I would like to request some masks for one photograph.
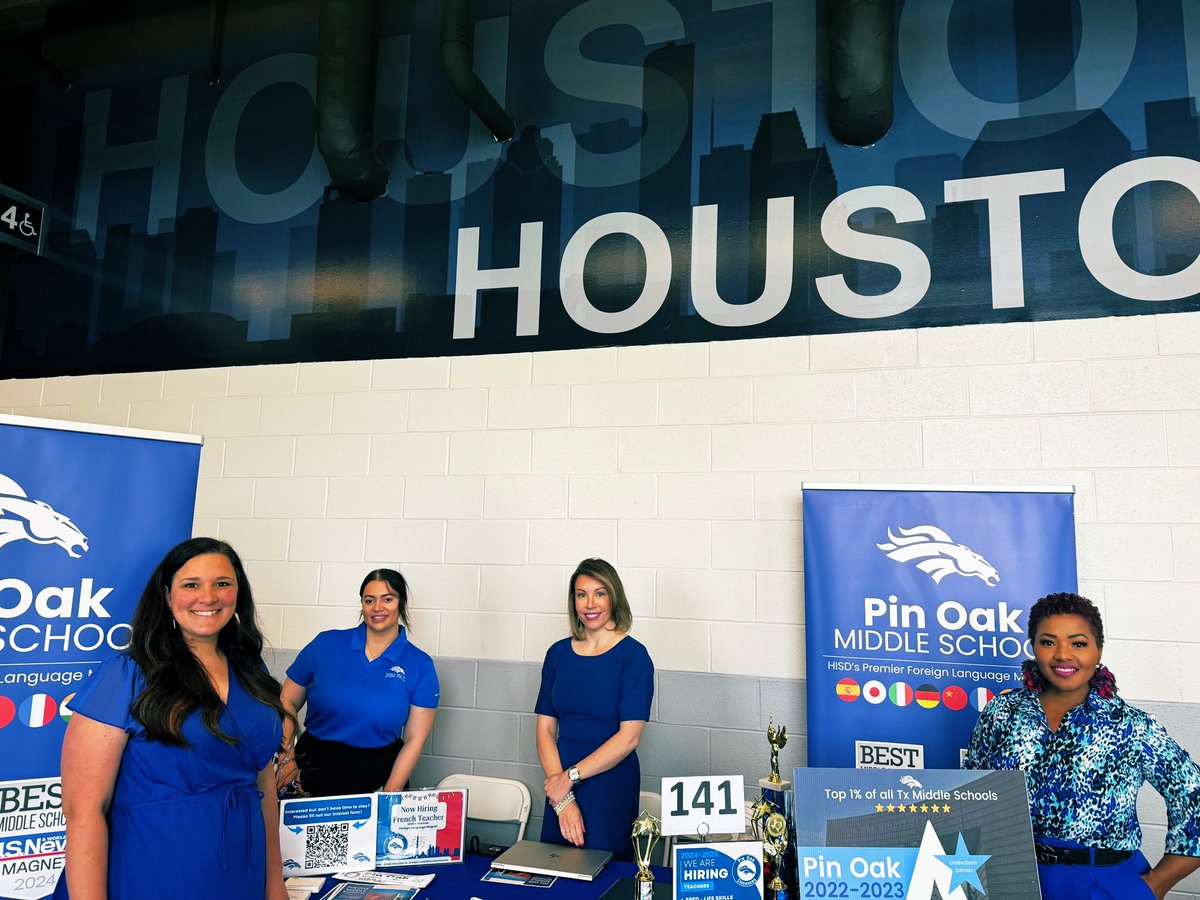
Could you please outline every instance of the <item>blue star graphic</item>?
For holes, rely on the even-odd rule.
[[[965,883],[974,887],[982,893],[986,893],[983,888],[978,876],[978,872],[989,859],[991,855],[971,854],[970,853],[960,832],[958,839],[956,851],[953,855],[935,855],[936,859],[948,867],[952,874],[949,891],[953,891],[959,886]]]

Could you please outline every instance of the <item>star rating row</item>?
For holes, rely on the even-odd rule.
[[[947,813],[951,812],[951,806],[947,804],[940,805],[934,804],[931,805],[923,803],[919,805],[915,804],[889,804],[885,805],[881,804],[876,805],[876,811],[880,813],[885,812],[892,813],[897,812],[902,813],[906,812],[911,813],[936,813],[940,812]]]

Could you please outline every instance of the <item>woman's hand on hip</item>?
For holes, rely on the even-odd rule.
[[[577,802],[571,802],[558,816],[560,832],[565,839],[576,846],[583,846],[584,842],[585,829],[582,815]]]
[[[545,781],[544,786],[545,792],[552,805],[556,805],[564,799],[566,795],[574,786],[567,773],[564,771],[548,777]]]

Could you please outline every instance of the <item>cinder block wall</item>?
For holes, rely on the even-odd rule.
[[[419,775],[428,782],[453,769],[517,775],[538,786],[530,710],[544,648],[565,633],[566,577],[580,557],[600,554],[619,566],[633,602],[636,636],[648,646],[659,670],[658,698],[642,754],[647,785],[663,775],[731,771],[757,778],[767,763],[764,727],[769,714],[788,723],[792,735],[783,763],[804,762],[801,483],[1075,484],[1081,588],[1104,609],[1110,638],[1105,655],[1127,698],[1154,711],[1194,753],[1200,753],[1200,599],[1200,313],[493,356],[224,368],[0,382],[0,411],[205,435],[195,530],[229,539],[246,557],[270,643],[293,652],[323,628],[348,627],[356,620],[357,584],[373,564],[399,564],[414,584],[415,641],[436,657],[446,685],[445,704]],[[1148,848],[1161,846],[1162,806],[1147,800]],[[1175,897],[1200,896],[1200,877],[1192,877]]]

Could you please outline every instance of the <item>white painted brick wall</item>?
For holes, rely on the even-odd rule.
[[[1200,702],[1200,686],[1191,675],[1200,664],[1200,313],[1063,321],[443,359],[359,361],[0,381],[0,409],[8,413],[205,434],[195,527],[231,540],[246,558],[270,641],[297,649],[319,630],[354,624],[358,581],[374,565],[399,565],[412,581],[417,641],[436,655],[539,662],[549,642],[565,633],[565,577],[582,556],[604,555],[621,568],[635,612],[635,630],[662,669],[791,678],[803,676],[801,484],[808,481],[1075,485],[1080,583],[1104,608],[1110,632],[1106,655],[1130,699]]]

